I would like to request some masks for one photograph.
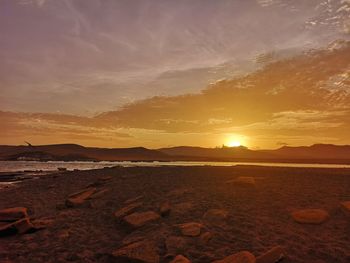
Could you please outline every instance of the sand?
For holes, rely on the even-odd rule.
[[[0,238],[0,262],[82,262],[121,262],[112,257],[113,252],[127,245],[144,240],[153,246],[161,262],[170,262],[177,254],[181,254],[193,262],[204,263],[222,259],[232,254],[247,250],[257,257],[276,246],[282,247],[287,257],[280,262],[327,262],[341,263],[350,262],[350,217],[341,208],[341,202],[350,201],[350,169],[277,168],[246,166],[236,167],[185,167],[123,168],[119,167],[98,170],[66,172],[54,175],[48,175],[35,180],[28,180],[8,189],[2,189],[0,193],[0,209],[12,207],[27,207],[30,218],[44,220],[45,229],[28,234],[19,234]],[[130,212],[153,214],[149,212],[160,213],[159,209],[165,205],[167,212],[162,216],[145,220],[145,223],[140,223],[140,218],[132,218],[138,222],[133,227],[115,216],[115,212],[135,202],[139,204]],[[291,213],[304,209],[324,209],[330,216],[325,222],[318,224],[301,224],[292,219]],[[78,193],[88,187],[97,189],[83,205],[67,208],[65,202],[71,194]],[[194,226],[200,226],[195,235],[186,236],[181,233],[181,225],[194,222]],[[237,178],[242,182],[242,177],[250,177],[242,183],[234,183]]]

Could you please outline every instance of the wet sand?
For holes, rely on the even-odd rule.
[[[81,262],[120,262],[111,256],[114,251],[128,244],[141,240],[154,243],[161,262],[170,262],[175,254],[182,254],[193,262],[204,263],[214,261],[243,250],[248,250],[257,257],[278,244],[285,250],[286,258],[280,262],[320,262],[341,263],[350,262],[350,217],[339,208],[341,202],[350,200],[350,169],[279,168],[246,166],[235,167],[195,167],[109,168],[98,170],[66,172],[54,175],[47,175],[35,180],[24,181],[15,187],[0,190],[0,209],[19,206],[28,208],[31,219],[45,219],[50,222],[45,229],[28,234],[19,234],[0,238],[0,262]],[[139,227],[131,228],[115,217],[114,212],[136,202],[142,203],[133,212],[153,211],[159,213],[160,205],[167,203],[170,213]],[[290,214],[296,210],[308,208],[323,209],[329,213],[329,218],[325,222],[315,225],[296,223]],[[69,195],[90,186],[98,189],[100,194],[78,207],[69,208],[64,204]],[[191,222],[200,223],[202,227],[198,236],[184,236],[180,229],[179,225]],[[210,209],[218,209],[225,215],[219,218],[204,216]],[[251,178],[242,184],[235,181],[239,177]],[[176,248],[169,243],[179,237]]]

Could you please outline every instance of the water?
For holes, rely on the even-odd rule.
[[[68,170],[75,170],[73,169],[83,170],[100,169],[106,167],[120,166],[127,167],[131,167],[140,166],[144,167],[167,166],[224,166],[247,165],[267,166],[278,167],[290,167],[313,168],[350,168],[350,165],[344,164],[316,164],[294,163],[289,163],[249,162],[211,162],[189,161],[160,162],[156,161],[152,162],[137,162],[123,161],[109,162],[105,161],[101,162],[62,162],[58,161],[48,162],[26,161],[0,161],[0,172],[36,171],[45,171],[43,172],[55,171],[59,168],[65,168]]]

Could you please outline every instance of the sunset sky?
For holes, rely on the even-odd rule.
[[[243,144],[253,149],[276,148],[286,145],[307,145],[319,143],[350,144],[350,0],[113,0],[0,0],[0,144],[22,144],[27,140],[33,144],[76,143],[88,146],[115,147],[143,146],[151,148],[185,145],[212,147]]]

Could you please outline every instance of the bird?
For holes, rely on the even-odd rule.
[[[34,146],[30,143],[26,141],[24,142],[28,145],[27,146],[31,147]]]

